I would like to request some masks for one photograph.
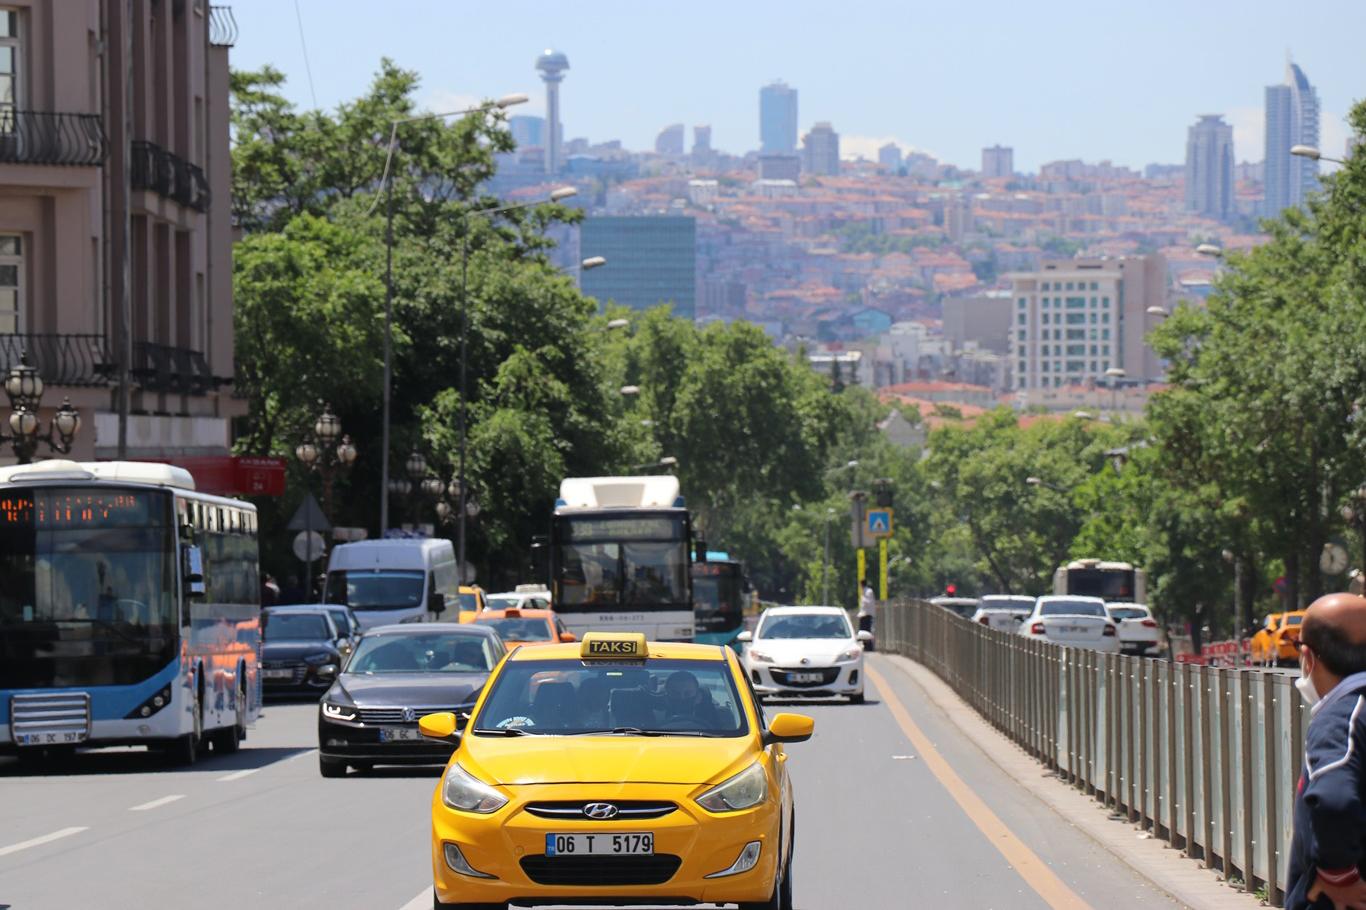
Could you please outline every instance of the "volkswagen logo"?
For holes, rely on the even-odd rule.
[[[589,803],[584,806],[582,811],[585,816],[591,819],[598,820],[608,820],[618,816],[619,810],[616,805],[609,803]]]
[[[403,721],[406,723],[413,723],[417,719],[415,710],[410,707],[405,707],[403,710]]]
[[[810,662],[809,658],[804,657],[799,661],[803,665],[808,665]]]

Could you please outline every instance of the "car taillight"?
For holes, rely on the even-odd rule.
[[[979,619],[979,623],[985,626],[989,626],[990,624],[988,617],[984,616]]]
[[[1150,628],[1156,628],[1157,624],[1155,620],[1151,619],[1144,619],[1141,624],[1145,627]]]
[[[1116,627],[1111,624],[1106,624],[1103,631],[1103,636],[1110,637],[1114,637],[1116,634]]]
[[[1042,635],[1046,634],[1046,629],[1045,624],[1041,622],[1036,622],[1031,627],[1031,634],[1038,635]]]

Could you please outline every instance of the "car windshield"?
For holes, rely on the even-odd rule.
[[[1105,607],[1099,603],[1084,601],[1061,600],[1063,601],[1049,601],[1042,604],[1040,608],[1040,616],[1085,616],[1106,617]]]
[[[766,616],[758,629],[756,639],[844,639],[853,637],[846,616],[836,613],[820,613],[818,614],[779,614]]]
[[[570,735],[594,734],[731,737],[744,735],[749,728],[729,665],[723,661],[655,659],[630,663],[595,664],[575,661],[509,661],[497,677],[483,707],[473,722],[475,735],[547,734]]]
[[[475,622],[493,627],[505,641],[550,641],[552,637],[548,621],[543,618],[490,618],[478,618]]]
[[[348,605],[356,610],[386,610],[409,609],[421,605],[425,578],[424,572],[417,570],[338,570],[328,574],[325,602]]]
[[[329,631],[325,618],[316,614],[276,614],[266,613],[263,617],[263,637],[266,642],[295,641],[317,641],[329,639]]]
[[[479,602],[477,594],[470,592],[462,592],[458,593],[459,609],[462,612],[474,612],[479,610]]]
[[[1296,626],[1302,624],[1303,619],[1303,615],[1293,615],[1285,617],[1285,625]]]
[[[431,632],[363,637],[345,671],[350,674],[410,673],[419,672],[447,672],[454,673],[487,672],[495,663],[484,635],[452,632]]]
[[[1147,611],[1138,608],[1110,607],[1109,612],[1111,617],[1118,620],[1135,619],[1142,619],[1147,618]]]

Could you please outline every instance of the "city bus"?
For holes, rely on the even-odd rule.
[[[1095,559],[1081,559],[1072,561],[1055,570],[1053,594],[1058,595],[1094,596],[1109,602],[1146,604],[1146,572],[1126,562],[1112,562]]]
[[[695,609],[695,641],[702,643],[724,645],[739,649],[736,638],[744,628],[744,614],[748,596],[748,587],[742,562],[731,559],[727,552],[709,551],[705,562],[694,562],[692,569],[693,594]]]
[[[50,461],[0,468],[0,751],[35,761],[87,747],[140,744],[160,751],[178,763],[191,763],[208,744],[218,753],[235,752],[260,710],[260,593],[256,509],[246,502],[198,493],[189,472],[163,463]]]
[[[568,478],[562,481],[552,520],[549,548],[552,604],[568,630],[579,636],[594,630],[641,632],[654,641],[693,641],[694,623],[691,565],[692,528],[676,476],[660,476]]]

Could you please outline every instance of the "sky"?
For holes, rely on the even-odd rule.
[[[1187,128],[1202,114],[1221,113],[1234,127],[1238,161],[1263,159],[1263,87],[1282,82],[1289,53],[1320,93],[1323,154],[1341,156],[1349,133],[1344,119],[1353,101],[1366,98],[1365,0],[1203,0],[1034,0],[864,0],[847,6],[831,0],[691,0],[687,3],[627,0],[230,0],[241,32],[229,60],[243,70],[270,64],[286,73],[288,96],[300,106],[329,108],[363,93],[384,55],[421,75],[420,105],[432,110],[459,108],[472,101],[523,91],[533,99],[513,112],[544,114],[544,91],[533,66],[538,53],[551,46],[567,55],[571,66],[560,89],[565,138],[620,139],[630,150],[652,149],[656,133],[671,123],[700,124],[713,126],[713,147],[739,155],[758,146],[758,90],[778,78],[799,90],[799,133],[828,120],[841,135],[842,155],[871,157],[887,140],[975,170],[984,145],[1013,146],[1017,171],[1035,171],[1042,162],[1076,158],[1132,166],[1183,162]]]

